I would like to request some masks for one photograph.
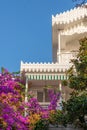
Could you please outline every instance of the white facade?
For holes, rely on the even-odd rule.
[[[55,15],[57,16],[52,16],[52,34],[53,56],[53,62],[56,62],[65,64],[66,63],[64,62],[69,63],[69,59],[71,59],[75,54],[78,51],[79,47],[79,40],[84,37],[87,36],[87,5],[84,6],[72,9],[69,11],[62,13]]]
[[[25,72],[26,77],[28,80],[28,81],[32,82],[33,85],[32,89],[30,86],[29,90],[33,90],[37,98],[37,94],[38,88],[40,91],[44,91],[44,86],[47,85],[51,85],[60,87],[61,85],[61,80],[66,79],[67,79],[65,72],[71,66],[70,61],[70,59],[74,58],[78,52],[79,46],[79,40],[84,37],[87,36],[87,4],[84,5],[84,6],[72,9],[69,11],[62,13],[55,15],[57,16],[52,16],[52,37],[53,55],[53,63],[23,63],[23,60],[21,63],[20,70],[21,72]],[[64,92],[62,93],[68,93],[68,89],[65,90],[63,87]],[[45,96],[43,93],[43,102],[45,102]],[[27,83],[26,86],[28,85]]]

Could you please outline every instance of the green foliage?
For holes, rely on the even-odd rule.
[[[79,96],[73,95],[71,97],[66,104],[66,109],[68,116],[68,122],[72,124],[72,123],[76,125],[76,126],[83,127],[85,126],[85,122],[84,117],[87,113],[87,94],[85,91],[83,94]]]
[[[79,91],[86,90],[87,88],[87,38],[83,38],[85,39],[80,40],[80,47],[79,52],[75,60],[74,58],[72,61],[73,65],[69,70],[68,72],[69,76],[69,87]]]
[[[62,82],[62,86],[67,86],[68,85],[67,80],[63,80]]]
[[[50,124],[55,125],[57,127],[60,125],[62,125],[66,127],[67,123],[67,118],[66,114],[62,111],[60,110],[56,110],[56,111],[50,114],[50,116],[49,120]]]
[[[48,130],[48,121],[44,119],[42,119],[38,121],[35,126],[34,130]]]
[[[68,121],[68,123],[70,123],[82,128],[87,129],[87,125],[84,118],[87,113],[87,38],[85,38],[80,40],[80,48],[76,58],[77,59],[73,59],[72,61],[73,65],[72,66],[68,71],[69,79],[68,84],[69,82],[69,87],[73,89],[73,93],[72,91],[71,96],[70,98],[67,102],[67,103],[64,104],[64,108],[67,113]]]

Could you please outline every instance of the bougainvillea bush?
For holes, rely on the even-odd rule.
[[[24,83],[20,76],[15,75],[10,73],[5,69],[3,69],[2,73],[0,75],[0,130],[35,130],[43,130],[41,129],[47,130],[50,120],[52,113],[53,111],[55,114],[56,110],[57,104],[60,97],[60,92],[58,93],[54,93],[53,89],[49,90],[50,104],[47,109],[42,108],[39,104],[36,98],[35,98],[31,95],[28,96],[29,98],[27,103],[24,102],[25,99],[23,98],[25,97],[24,92]],[[27,113],[26,118],[24,112],[26,107]]]
[[[8,130],[13,129],[13,130],[18,129],[22,129],[27,130],[26,127],[27,123],[26,118],[24,118],[23,114],[23,110],[24,108],[22,106],[23,100],[24,102],[24,97],[22,93],[22,89],[23,83],[21,85],[21,79],[17,77],[16,77],[12,74],[11,74],[5,69],[3,69],[2,73],[0,75],[0,129],[4,129]]]
[[[52,111],[56,112],[57,104],[60,98],[60,92],[56,93],[55,93],[53,89],[49,89],[51,90],[48,90],[50,100],[50,104],[49,104],[48,108],[45,108],[47,109],[41,107],[36,98],[32,97],[33,98],[30,98],[29,102],[27,104],[27,109],[28,107],[27,112],[29,116],[27,117],[29,122],[29,128],[31,128],[31,127],[35,129],[33,130],[40,130],[44,129],[42,130],[47,130],[49,123],[51,123],[50,120],[50,115],[52,112]]]

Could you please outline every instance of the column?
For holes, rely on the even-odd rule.
[[[29,102],[28,101],[28,77],[26,75],[26,79],[25,92],[25,103]],[[27,108],[25,106],[25,118],[27,115]]]
[[[61,50],[60,45],[60,31],[58,31],[58,53],[57,51],[58,55],[57,56],[59,64],[61,62],[60,59],[60,48]]]
[[[59,100],[60,106],[60,110],[62,110],[62,85],[60,80],[59,85],[59,89],[61,94],[60,97],[60,102]]]

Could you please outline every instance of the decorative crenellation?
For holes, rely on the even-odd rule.
[[[57,24],[69,24],[70,23],[84,18],[87,17],[87,6],[86,8],[87,4],[84,4],[86,5],[76,8],[75,6],[75,8],[62,13],[58,14],[55,16],[52,15],[52,25]]]
[[[76,33],[78,33],[78,34],[87,32],[87,25],[83,24],[84,23],[79,23],[81,24],[76,25],[72,27],[72,26],[69,28],[62,30],[60,34],[63,35],[72,35]]]
[[[22,71],[29,72],[64,72],[69,69],[70,66],[72,65],[68,64],[63,65],[65,64],[53,63],[41,63],[43,62],[39,63],[37,62],[36,64],[35,62],[31,63],[32,62],[28,63],[27,62],[25,63],[24,64],[22,60],[21,62],[21,66],[20,69],[22,73]]]

